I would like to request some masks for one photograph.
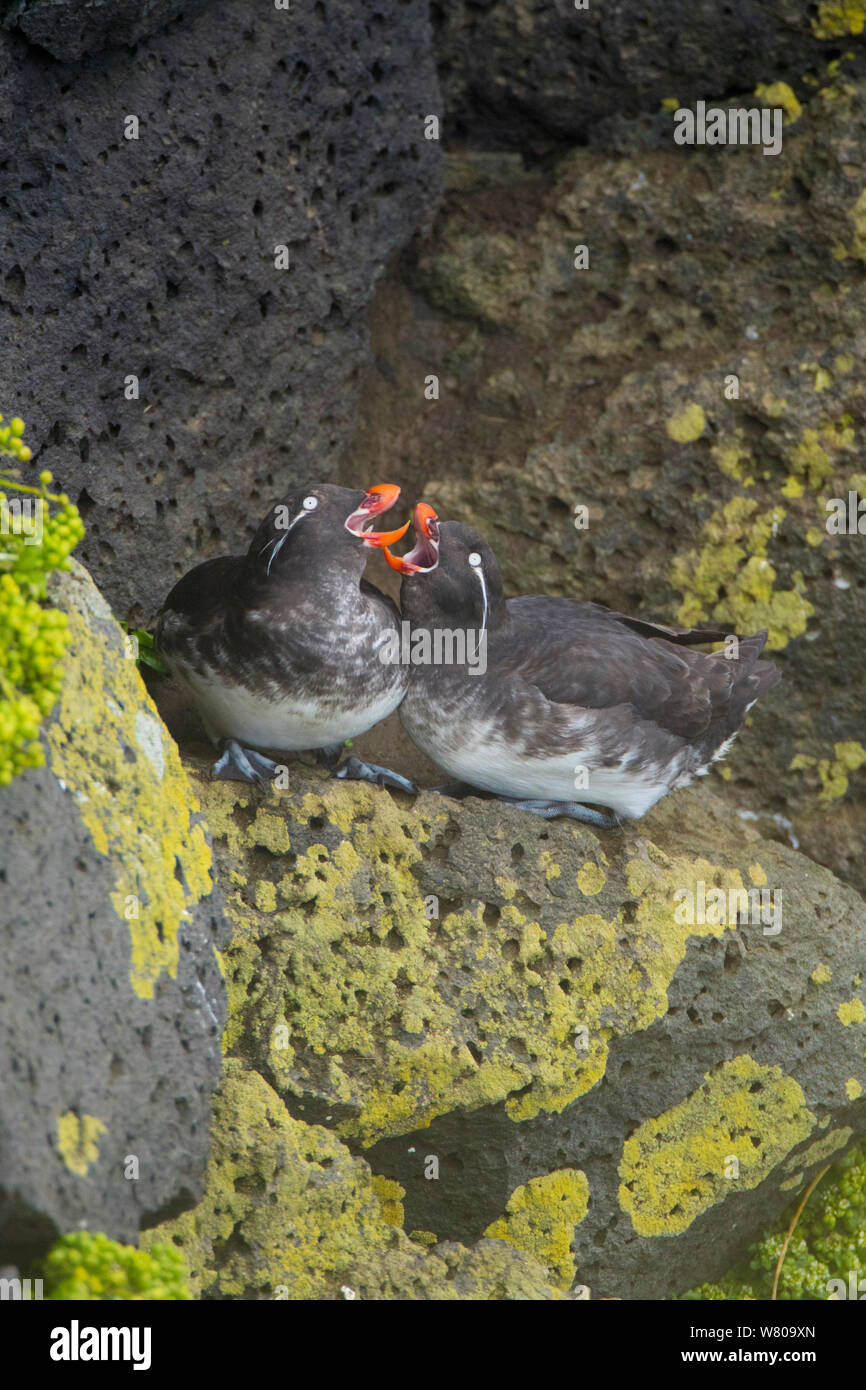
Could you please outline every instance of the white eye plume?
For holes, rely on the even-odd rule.
[[[468,556],[468,562],[480,584],[482,589],[483,605],[482,622],[476,654],[476,660],[480,653],[482,642],[486,641],[486,630],[488,614],[488,598],[486,582],[483,568],[481,555],[477,552],[471,552]]]
[[[273,546],[267,563],[266,574],[269,575],[272,564],[287,539],[290,532],[299,520],[318,507],[318,498],[311,495],[303,499],[302,508],[294,517],[288,520],[288,509],[282,504],[275,509],[274,523],[275,527],[284,533],[279,537],[272,537],[261,550],[260,555]]]

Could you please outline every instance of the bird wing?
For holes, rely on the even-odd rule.
[[[697,738],[722,713],[730,697],[736,664],[721,655],[698,653],[681,646],[654,624],[640,624],[652,632],[646,634],[611,610],[574,600],[540,597],[511,599],[507,606],[510,621],[498,638],[504,649],[496,652],[497,669],[519,678],[537,688],[547,701],[562,707],[594,710],[630,706],[636,717],[687,739]]]

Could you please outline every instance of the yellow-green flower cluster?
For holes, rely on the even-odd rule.
[[[48,576],[54,569],[67,568],[68,557],[85,532],[78,510],[64,494],[50,494],[51,473],[41,473],[38,488],[26,486],[0,469],[0,786],[6,785],[24,768],[43,765],[44,755],[37,738],[40,723],[54,705],[62,682],[61,660],[67,640],[67,622],[63,613],[43,606]],[[0,414],[0,454],[27,463],[32,453],[23,441],[24,422],[16,416],[6,424]],[[30,526],[20,525],[21,503],[28,498]],[[17,499],[17,514],[11,503]]]
[[[184,1263],[180,1252],[167,1245],[154,1245],[150,1253],[112,1241],[102,1233],[71,1233],[60,1238],[48,1253],[41,1267],[45,1298],[57,1301],[190,1301],[192,1296],[187,1284]]]

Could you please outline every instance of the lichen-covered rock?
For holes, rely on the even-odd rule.
[[[293,1119],[276,1093],[261,1076],[230,1059],[216,1102],[206,1195],[196,1208],[143,1235],[145,1248],[169,1241],[184,1254],[193,1288],[199,1297],[286,1300],[334,1299],[417,1300],[548,1300],[559,1296],[533,1257],[498,1240],[483,1240],[469,1250],[453,1242],[414,1244],[398,1226],[402,1212],[390,1210],[402,1189],[373,1176],[367,1164],[324,1128]]]
[[[738,820],[704,789],[670,796],[639,824],[601,835],[568,821],[548,823],[497,802],[423,795],[413,803],[366,786],[339,784],[297,766],[291,793],[266,795],[235,785],[197,780],[236,934],[225,956],[230,1002],[226,1046],[273,1084],[294,1116],[330,1128],[405,1191],[406,1228],[466,1242],[490,1233],[547,1257],[552,1279],[568,1282],[572,1256],[557,1212],[572,1209],[576,1277],[598,1294],[648,1298],[687,1289],[699,1268],[708,1279],[723,1273],[830,1155],[841,1152],[866,1125],[866,1013],[863,976],[866,916],[861,898],[828,872]]]
[[[735,0],[725,5],[675,0],[653,7],[636,0],[599,4],[592,0],[540,5],[531,0],[495,0],[480,5],[476,0],[452,0],[434,7],[436,49],[450,134],[483,145],[541,151],[557,141],[584,141],[601,122],[615,114],[633,117],[673,98],[685,104],[699,98],[768,81],[768,72],[797,83],[817,65],[834,56],[840,40],[856,48],[866,20],[863,0],[819,0]]]
[[[81,557],[121,618],[149,622],[173,583],[198,557],[244,549],[264,509],[290,487],[329,478],[355,427],[361,368],[367,354],[366,306],[389,258],[431,219],[437,203],[439,144],[424,138],[424,115],[440,109],[425,0],[384,0],[372,8],[347,0],[294,0],[285,8],[236,0],[186,5],[176,20],[149,32],[179,6],[173,3],[52,4],[31,0],[8,16],[18,27],[0,31],[0,125],[5,133],[0,182],[0,333],[3,343],[3,409],[27,418],[35,457],[32,469],[49,468],[87,520]],[[75,63],[51,61],[22,32],[69,58],[77,51],[66,21],[109,28],[120,45]]]
[[[72,561],[72,570],[51,577],[48,598],[66,614],[70,636],[60,697],[41,734],[46,765],[26,770],[0,791],[0,931],[3,967],[0,977],[0,1257],[20,1265],[41,1254],[56,1235],[86,1225],[121,1241],[135,1238],[143,1214],[195,1199],[207,1154],[210,1095],[221,1074],[220,1038],[227,1013],[216,947],[225,939],[219,896],[213,889],[211,849],[179,755],[138,675],[131,647],[86,571]]]
[[[784,816],[805,851],[866,891],[866,741],[863,737],[864,661],[856,634],[866,627],[866,472],[862,462],[866,383],[866,181],[855,154],[866,145],[866,82],[845,76],[852,64],[843,59],[832,74],[822,70],[799,117],[785,122],[782,153],[766,158],[758,147],[688,149],[673,145],[670,112],[658,139],[644,142],[640,126],[626,123],[619,154],[594,148],[573,150],[550,172],[525,174],[481,160],[475,187],[467,187],[469,156],[459,158],[460,187],[445,203],[443,217],[402,278],[390,281],[372,325],[378,370],[364,396],[366,419],[353,453],[353,467],[387,456],[403,458],[406,487],[447,516],[478,526],[500,556],[508,594],[549,593],[594,600],[652,619],[721,625],[741,633],[769,628],[769,646],[785,677],[780,688],[756,707],[729,758],[712,776],[734,808],[766,813],[765,834],[785,838]],[[418,406],[426,373],[439,377],[439,399]],[[587,246],[588,268],[576,269],[579,246]]]

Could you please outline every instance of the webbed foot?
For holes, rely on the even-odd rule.
[[[573,801],[550,801],[538,799],[520,800],[513,800],[502,798],[506,804],[529,811],[546,819],[564,816],[601,828],[614,829],[620,825],[620,819],[615,813],[598,810]]]
[[[277,770],[277,764],[270,759],[251,749],[245,748],[235,739],[223,739],[220,745],[223,750],[222,755],[213,766],[211,773],[212,779],[248,782],[254,783],[263,788],[269,785]]]
[[[380,786],[389,787],[417,795],[417,789],[411,781],[379,765],[365,762],[352,755],[335,773],[339,779],[367,781]]]

